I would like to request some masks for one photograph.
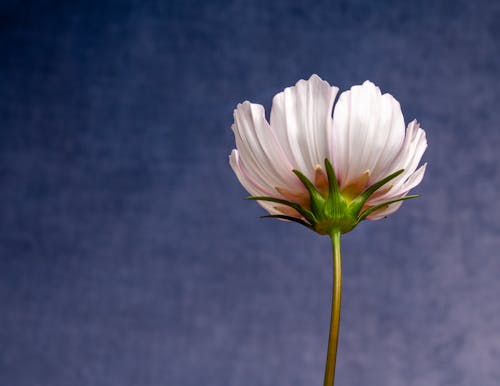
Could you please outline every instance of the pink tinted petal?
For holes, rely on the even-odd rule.
[[[260,105],[245,102],[238,105],[234,113],[234,122],[233,129],[240,156],[249,172],[252,175],[260,181],[260,183],[268,188],[273,188],[277,186],[282,186],[292,189],[297,184],[295,176],[292,172],[292,167],[290,162],[281,148],[265,117],[264,108]]]
[[[333,136],[332,151],[336,169],[338,173],[342,188],[348,185],[360,177],[365,171],[369,170],[372,176],[377,177],[386,166],[386,164],[392,162],[400,150],[404,137],[404,121],[399,104],[390,94],[381,94],[380,89],[367,80],[360,86],[354,86],[348,91],[342,93],[335,107],[333,117]]]
[[[399,152],[404,141],[405,125],[399,102],[393,98],[391,94],[384,94],[381,99],[381,108],[382,110],[379,117],[379,125],[375,135],[386,136],[385,144],[382,150],[375,156],[377,160],[371,171],[371,182],[375,182],[384,177],[383,172],[387,165],[392,162]]]
[[[389,205],[387,209],[377,211],[373,213],[369,216],[366,218],[369,220],[376,220],[384,218],[393,213],[397,211],[401,206],[403,202],[396,202],[396,203]]]
[[[396,189],[391,189],[386,193],[380,196],[373,199],[367,199],[367,205],[373,206],[392,199],[406,196],[410,190],[417,186],[422,180],[425,173],[426,168],[427,164],[424,164],[407,179],[404,183]]]
[[[240,156],[238,150],[234,149],[230,155],[229,159],[230,165],[235,173],[242,186],[247,190],[249,194],[254,196],[269,195],[269,189],[263,182],[263,181],[256,176],[252,175],[243,167]]]
[[[267,188],[260,185],[259,181],[247,171],[241,161],[238,150],[234,149],[233,150],[229,158],[230,165],[232,168],[242,186],[246,189],[251,196],[273,196],[274,192],[271,191]],[[257,201],[261,206],[271,214],[276,214],[278,213],[274,208],[272,203],[261,201]]]
[[[337,178],[341,186],[345,186],[349,165],[349,150],[350,118],[351,92],[343,92],[335,105],[333,116],[333,128],[331,131],[329,142],[331,148],[330,152],[332,156],[332,160]]]
[[[411,175],[399,188],[399,189],[393,192],[388,192],[397,196],[403,193],[405,194],[418,185],[419,185],[423,178],[426,170],[427,164],[424,164]]]
[[[293,87],[289,87],[274,97],[270,120],[272,128],[287,158],[291,160],[293,167],[299,170],[312,180],[314,176],[316,164],[323,165],[324,159],[330,157],[327,132],[331,129],[332,120],[331,115],[333,104],[338,88],[332,87],[316,75],[312,75],[308,80],[301,80]]]
[[[420,128],[419,124],[414,119],[408,126],[406,132],[405,140],[398,155],[388,169],[389,174],[397,170],[402,169],[406,171],[393,181],[393,185],[401,185],[416,169],[424,152],[425,152],[427,145],[426,135],[424,130]]]
[[[427,147],[427,143],[424,130],[420,128],[417,122],[413,121],[408,126],[404,142],[398,155],[394,161],[386,171],[386,176],[400,169],[404,169],[403,173],[387,184],[392,187],[386,193],[373,199],[367,201],[370,205],[384,201],[407,194],[409,190],[418,185],[421,181],[425,172],[425,165],[415,171]]]

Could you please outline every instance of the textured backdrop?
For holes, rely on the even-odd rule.
[[[498,386],[500,382],[500,210],[498,196],[500,189],[500,3],[489,1],[258,1],[2,1],[0,4],[0,386],[310,386],[322,384],[329,316],[331,261],[328,241],[296,225],[257,219],[264,212],[254,203],[241,200],[246,194],[228,166],[228,154],[233,146],[232,109],[245,98],[269,107],[273,94],[315,72],[343,90],[368,78],[400,100],[407,122],[416,117],[426,129],[430,146],[424,158],[430,165],[423,183],[414,191],[423,197],[407,203],[387,220],[365,223],[343,238],[344,264],[344,297],[337,378],[339,386]]]

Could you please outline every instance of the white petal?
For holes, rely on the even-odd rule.
[[[397,168],[406,170],[393,182],[394,187],[393,190],[395,191],[403,185],[404,185],[406,180],[414,173],[427,147],[427,143],[425,133],[421,128],[418,128],[413,139],[406,152],[406,160],[405,158]],[[405,149],[402,149],[402,152],[405,152]]]
[[[233,129],[241,163],[243,163],[249,177],[257,184],[267,191],[273,191],[276,186],[283,187],[293,190],[298,184],[295,176],[292,171],[293,168],[291,163],[284,153],[279,143],[265,118],[264,108],[260,105],[247,102],[238,105],[234,113],[234,122]]]
[[[238,150],[234,149],[230,155],[229,159],[230,165],[235,173],[238,179],[244,188],[253,196],[267,196],[275,194],[267,188],[259,185],[258,181],[255,176],[251,176],[245,168],[239,156]],[[278,212],[273,208],[273,204],[269,202],[259,201],[257,202],[271,214],[277,214]]]
[[[229,163],[243,187],[247,190],[250,195],[259,196],[268,194],[268,188],[264,187],[261,181],[245,172],[242,165],[238,150],[233,149],[229,157]]]
[[[367,201],[371,205],[405,195],[413,188],[418,185],[421,181],[425,172],[426,164],[415,171],[427,147],[427,143],[425,131],[421,129],[415,120],[408,125],[404,142],[398,155],[390,166],[385,172],[385,176],[404,168],[404,172],[389,183],[392,187],[383,195]]]
[[[377,211],[373,213],[366,218],[369,220],[376,220],[384,218],[393,213],[397,211],[401,206],[403,202],[395,202],[397,203],[390,204],[387,209]]]
[[[418,185],[419,185],[423,178],[425,173],[427,164],[424,164],[407,179],[400,187],[398,191],[394,192],[395,195],[398,195],[402,193],[402,192],[406,195],[409,191]]]
[[[333,117],[333,132],[332,151],[335,165],[342,188],[350,184],[368,170],[370,171],[370,182],[376,181],[387,165],[392,163],[400,150],[404,137],[404,120],[399,103],[389,94],[382,95],[379,88],[367,80],[360,86],[354,86],[348,91],[342,93],[335,107]]]
[[[323,165],[325,158],[330,158],[327,133],[331,128],[332,122],[331,115],[333,104],[338,88],[331,86],[316,75],[312,75],[309,80],[301,80],[293,87],[289,87],[274,97],[271,113],[271,127],[280,143],[284,152],[295,168],[299,170],[312,180],[316,165]]]

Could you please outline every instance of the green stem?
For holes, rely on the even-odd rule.
[[[341,263],[340,240],[340,231],[334,229],[330,234],[333,252],[333,275],[332,298],[332,303],[330,327],[326,365],[324,381],[324,386],[334,386],[336,359],[340,321],[341,299]]]

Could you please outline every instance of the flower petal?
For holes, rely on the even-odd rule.
[[[416,171],[400,186],[398,191],[394,192],[394,195],[397,196],[401,194],[402,191],[405,196],[411,189],[412,189],[418,185],[419,185],[423,178],[426,170],[427,163],[423,165]]]
[[[368,200],[367,203],[370,207],[386,201],[396,198],[400,198],[404,197],[408,194],[410,190],[419,184],[422,180],[425,173],[426,168],[427,164],[424,164],[408,178],[406,182],[402,185],[396,193],[391,193],[391,191],[373,200]],[[401,206],[402,202],[398,202],[388,206],[386,209],[376,211],[372,214],[367,217],[367,219],[372,220],[380,219],[385,217],[395,212]]]
[[[262,185],[262,181],[258,179],[255,175],[251,175],[245,167],[239,155],[239,151],[234,148],[229,157],[229,162],[239,181],[246,190],[253,196],[267,196],[275,193],[268,189],[269,188]],[[274,204],[272,203],[262,201],[258,201],[259,204],[271,214],[278,214],[279,212],[274,209]]]
[[[369,171],[371,184],[383,177],[382,173],[398,154],[404,139],[404,120],[399,103],[389,94],[381,94],[380,89],[370,82],[366,80],[362,85],[353,87],[348,91],[342,93],[335,107],[333,117],[333,137],[331,143],[334,162],[341,185],[341,189],[356,181],[360,176]]]
[[[332,121],[331,114],[334,100],[338,91],[338,87],[333,87],[316,75],[312,75],[308,80],[299,80],[294,87],[289,87],[274,97],[271,113],[271,126],[284,152],[295,168],[299,170],[310,179],[314,178],[316,166],[324,164],[324,159],[330,157],[327,132],[331,129]]]
[[[373,205],[396,197],[400,197],[407,194],[409,190],[418,185],[421,181],[425,172],[426,164],[415,171],[427,147],[427,143],[425,131],[421,129],[416,121],[412,121],[407,127],[405,139],[399,153],[393,162],[386,170],[385,173],[391,173],[397,170],[404,169],[403,173],[391,182],[391,187],[385,191],[382,195],[375,195],[374,198],[368,200],[368,205]]]
[[[384,218],[391,214],[395,212],[400,208],[403,203],[404,202],[400,201],[389,205],[386,209],[383,209],[376,211],[367,217],[368,220],[376,220]]]
[[[265,117],[264,109],[261,105],[249,103],[248,101],[238,105],[234,113],[234,125],[232,126],[240,158],[245,166],[249,178],[254,179],[261,187],[267,191],[273,191],[278,186],[293,189],[300,185],[296,180],[295,176],[292,172],[293,167],[290,161],[284,153],[278,141],[270,127]]]

